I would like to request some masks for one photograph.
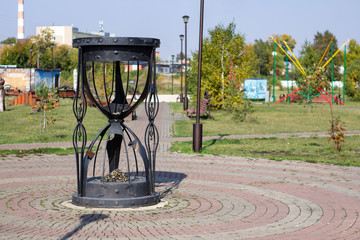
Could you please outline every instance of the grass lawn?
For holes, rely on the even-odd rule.
[[[54,110],[56,120],[55,124],[50,126],[49,130],[44,133],[40,136],[39,131],[40,127],[40,123],[31,123],[28,117],[32,115],[32,106],[22,106],[18,105],[6,106],[6,110],[7,111],[0,113],[0,144],[10,143],[43,142],[55,142],[72,141],[72,136],[76,123],[72,108],[72,99],[60,99],[59,102],[60,108]],[[92,139],[100,129],[104,127],[107,122],[107,118],[101,114],[98,110],[93,107],[88,107],[84,122],[88,136],[88,140]]]
[[[203,148],[200,154],[225,155],[260,158],[264,158],[277,161],[286,160],[297,160],[315,163],[321,163],[351,166],[360,166],[360,136],[348,136],[341,152],[334,150],[332,143],[327,143],[327,138],[323,137],[293,138],[264,138],[242,139],[227,139],[209,140],[203,142]],[[189,141],[185,142],[176,142],[172,144],[171,151],[186,153],[194,153],[192,150],[192,142]]]
[[[41,148],[33,149],[15,150],[4,150],[6,149],[1,150],[0,155],[0,157],[4,157],[10,155],[14,155],[18,157],[23,157],[29,155],[37,155],[48,154],[65,155],[74,154],[74,148],[72,147],[70,148]]]
[[[280,103],[276,105],[272,104],[267,104],[259,102],[259,104],[254,104],[255,112],[250,115],[244,122],[235,121],[228,112],[221,110],[210,112],[215,119],[202,119],[204,136],[238,135],[251,134],[291,133],[300,132],[309,132],[328,131],[330,127],[330,123],[331,115],[329,105],[324,103],[312,104],[308,110],[303,104],[297,103],[288,104],[284,103]],[[345,123],[346,130],[360,130],[360,103],[348,102],[346,106],[333,105],[334,116],[340,116],[341,120]],[[176,120],[174,128],[176,137],[192,137],[194,119],[192,120]],[[179,112],[184,112],[180,103],[172,103],[171,105],[174,111]]]

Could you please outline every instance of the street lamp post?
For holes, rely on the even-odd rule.
[[[188,108],[188,104],[187,89],[187,25],[189,18],[189,16],[185,15],[182,17],[185,24],[185,92],[184,107],[185,112]]]
[[[31,77],[32,79],[31,73],[32,75],[31,71],[32,73],[32,55],[33,49],[31,46],[30,51],[30,87],[31,85],[31,79],[32,81]]]
[[[174,66],[174,58],[175,56],[174,55],[170,56],[172,57],[172,63],[171,67],[172,79],[171,94],[173,95],[173,80]]]
[[[5,107],[5,91],[4,87],[5,81],[4,79],[0,77],[0,112],[4,112],[6,110]]]
[[[193,151],[195,152],[199,152],[202,148],[202,123],[200,123],[200,108],[201,86],[201,81],[202,59],[202,52],[203,32],[203,28],[204,6],[204,0],[201,0],[200,5],[200,18],[199,39],[199,44],[198,65],[198,73],[197,94],[197,105],[196,118],[196,122],[193,126]]]
[[[180,59],[181,63],[180,71],[181,79],[181,87],[180,102],[183,102],[183,74],[182,70],[183,66],[183,43],[184,35],[182,34],[180,35],[181,45]]]
[[[221,63],[222,75],[221,73],[222,85],[222,92],[221,90],[222,96],[222,101],[224,105],[224,62],[223,64],[224,60],[224,47],[225,41],[223,38],[222,44],[222,48]]]
[[[51,81],[53,82],[54,81],[53,76],[53,70],[54,66],[53,57],[53,53],[54,43],[51,43],[51,47],[52,57],[52,65],[51,70],[52,76]],[[54,84],[55,86],[55,83]]]

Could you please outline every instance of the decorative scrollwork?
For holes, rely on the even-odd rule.
[[[81,170],[83,167],[83,163],[85,148],[86,146],[87,136],[85,128],[82,123],[86,113],[87,107],[84,89],[84,87],[82,83],[81,71],[78,71],[78,75],[77,79],[78,79],[76,91],[73,103],[73,111],[77,121],[77,124],[74,130],[73,135],[73,144],[75,151],[76,160],[77,174],[78,191],[79,195],[82,191],[81,186]],[[79,48],[79,60],[78,69],[81,69],[81,48]],[[79,97],[81,93],[81,99]]]
[[[154,122],[159,109],[159,99],[157,94],[156,83],[156,68],[155,64],[153,66],[152,83],[150,86],[150,92],[148,97],[145,103],[145,110],[148,117],[149,123],[146,129],[144,138],[145,140],[145,146],[147,151],[150,169],[151,192],[155,192],[155,174],[156,156],[156,152],[158,147],[159,141],[159,134]],[[155,53],[153,52],[152,56],[154,63],[155,63]]]

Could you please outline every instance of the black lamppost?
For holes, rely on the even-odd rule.
[[[31,77],[32,72],[31,74],[32,64],[32,55],[33,49],[31,46],[30,51],[30,87],[31,85],[31,79],[32,75]]]
[[[200,7],[200,19],[199,40],[199,44],[198,65],[198,75],[197,96],[197,105],[196,118],[196,122],[193,126],[193,151],[196,152],[200,152],[200,151],[202,147],[202,123],[200,123],[200,108],[201,86],[201,81],[202,59],[202,53],[203,31],[203,27],[204,5],[204,0],[201,0]]]
[[[171,68],[172,78],[172,82],[171,93],[173,96],[173,80],[174,66],[174,57],[176,56],[172,55],[171,54],[172,60],[172,64],[170,70]]]
[[[180,102],[183,102],[183,71],[182,73],[183,65],[183,43],[184,35],[182,34],[180,35],[181,45],[180,59],[181,63],[180,71],[181,79],[181,87]]]
[[[185,92],[184,107],[185,112],[188,108],[188,104],[187,89],[187,25],[189,18],[189,16],[185,15],[182,17],[185,24]]]
[[[53,76],[53,70],[54,66],[53,57],[53,49],[55,44],[53,43],[51,43],[51,47],[52,57],[52,65],[51,70],[52,76],[51,81],[53,82],[54,81]],[[54,84],[55,86],[55,83]]]

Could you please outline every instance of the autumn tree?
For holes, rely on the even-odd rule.
[[[240,104],[243,98],[239,97],[240,91],[240,87],[244,79],[255,76],[257,71],[256,62],[256,57],[254,53],[253,45],[245,45],[245,36],[235,32],[236,26],[234,21],[227,26],[218,25],[213,29],[209,30],[209,37],[204,39],[202,57],[202,86],[201,90],[202,94],[207,90],[212,98],[211,102],[212,106],[218,108],[231,105],[231,101],[235,100]],[[193,57],[194,61],[190,62],[188,77],[188,92],[194,97],[196,97],[198,66],[198,52],[194,52]],[[230,87],[233,91],[229,91]]]
[[[347,52],[346,59],[348,63],[352,63],[355,60],[360,57],[360,46],[355,39],[351,39],[348,45],[348,50]]]
[[[296,45],[296,40],[292,38],[292,36],[291,35],[283,34],[273,34],[268,38],[268,42],[270,45],[273,53],[273,49],[274,43],[273,39],[275,39],[280,46],[281,46],[283,50],[287,51],[288,50],[287,46],[289,47],[292,52]],[[285,62],[286,56],[284,52],[277,46],[276,46],[275,67],[276,70],[280,73],[282,73],[285,69]],[[269,70],[273,70],[274,59],[273,55],[272,55],[269,62]]]
[[[292,38],[292,36],[291,35],[283,34],[273,34],[268,40],[269,43],[273,44],[273,39],[272,41],[271,37],[275,39],[280,45],[284,50],[287,50],[287,48],[284,42],[287,44],[292,52],[296,45],[296,40]]]

